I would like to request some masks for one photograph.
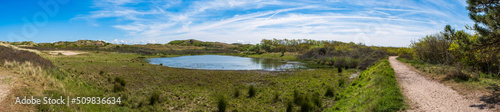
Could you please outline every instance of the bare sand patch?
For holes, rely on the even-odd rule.
[[[74,55],[83,54],[87,52],[83,52],[71,51],[49,51],[49,54],[54,55],[68,55],[66,56],[70,55]]]

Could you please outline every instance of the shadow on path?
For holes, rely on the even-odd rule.
[[[470,105],[470,107],[476,107],[480,109],[492,109],[496,107],[496,106],[500,106],[500,88],[499,86],[495,84],[491,84],[489,88],[488,86],[488,89],[491,89],[491,95],[485,95],[480,97],[480,102],[481,100],[483,104],[475,105]]]

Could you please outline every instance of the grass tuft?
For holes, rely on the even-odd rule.
[[[326,91],[325,96],[330,97],[334,97],[334,91],[332,87],[327,87]]]
[[[239,97],[241,93],[239,89],[237,87],[234,92],[234,97],[237,98]]]
[[[248,95],[249,99],[250,98],[255,96],[256,94],[256,90],[254,86],[252,85],[250,85],[248,92],[249,97]]]
[[[121,86],[126,86],[126,83],[124,79],[120,77],[115,77],[115,82],[119,83]]]
[[[153,93],[150,98],[150,105],[154,105],[158,102],[159,102],[160,97],[160,93],[157,91],[153,92]]]
[[[217,102],[218,112],[225,112],[227,107],[228,102],[227,101],[225,97],[221,95],[220,97],[219,95]]]

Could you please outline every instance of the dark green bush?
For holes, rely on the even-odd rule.
[[[313,110],[314,109],[314,105],[309,102],[305,102],[301,104],[300,107],[300,111],[303,112],[309,112]]]
[[[273,101],[276,102],[280,101],[280,97],[279,99],[280,95],[278,92],[275,92],[274,94]]]
[[[322,107],[322,101],[321,96],[319,92],[317,92],[313,94],[312,99],[313,103],[318,107]]]
[[[115,83],[113,87],[113,92],[120,92],[125,90],[125,89],[121,84],[117,83]]]
[[[221,96],[218,97],[217,105],[218,107],[218,112],[225,112],[226,111],[227,103],[228,103],[225,97],[221,95]]]
[[[346,83],[344,78],[340,78],[338,81],[338,87],[343,87],[345,84]]]
[[[286,112],[293,112],[293,110],[294,106],[292,101],[288,101],[286,104]]]
[[[239,97],[241,93],[239,89],[236,88],[234,92],[234,96],[235,98]]]
[[[304,98],[302,94],[297,90],[294,90],[293,93],[293,102],[297,105],[299,105],[303,103],[304,102]]]
[[[248,95],[249,93],[249,97],[254,97],[256,94],[256,90],[254,86],[252,84],[249,88]]]
[[[330,97],[334,97],[334,91],[332,87],[327,87],[326,91],[325,96]]]
[[[124,79],[120,77],[115,77],[115,82],[119,83],[121,86],[126,86],[126,83]]]
[[[155,103],[159,102],[160,97],[160,93],[157,91],[153,92],[153,93],[150,98],[150,105],[155,105]]]

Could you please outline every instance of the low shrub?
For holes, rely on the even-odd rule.
[[[253,97],[256,95],[256,90],[254,86],[252,84],[249,88],[248,92],[249,96],[250,97],[248,98]]]
[[[153,92],[153,93],[150,98],[150,105],[155,105],[155,103],[159,102],[160,97],[160,93],[157,91]]]
[[[321,96],[319,92],[315,92],[312,96],[312,99],[311,99],[316,106],[318,107],[322,107],[322,101]]]
[[[115,83],[113,87],[113,92],[120,92],[125,90],[125,89],[121,84],[117,83]]]
[[[234,92],[234,96],[235,98],[239,97],[241,93],[239,89],[236,88]]]
[[[124,79],[120,77],[115,77],[115,82],[119,83],[121,86],[126,86],[126,83]]]
[[[277,92],[275,92],[273,97],[273,101],[276,102],[280,101],[280,94]]]
[[[225,112],[226,110],[227,105],[228,103],[225,97],[221,95],[221,96],[218,97],[217,106],[218,108],[218,112]]]
[[[450,80],[448,79],[453,79],[465,81],[471,78],[469,75],[462,73],[463,65],[459,63],[456,63],[454,67],[451,67],[451,69],[449,69],[447,74],[445,75],[447,75],[445,79]]]
[[[293,110],[294,106],[292,101],[288,101],[286,104],[286,112],[293,112]]]
[[[334,91],[332,87],[327,87],[326,91],[325,96],[330,97],[334,97]]]
[[[293,102],[297,105],[299,105],[303,103],[304,102],[304,98],[302,94],[297,90],[294,90],[293,93]]]

